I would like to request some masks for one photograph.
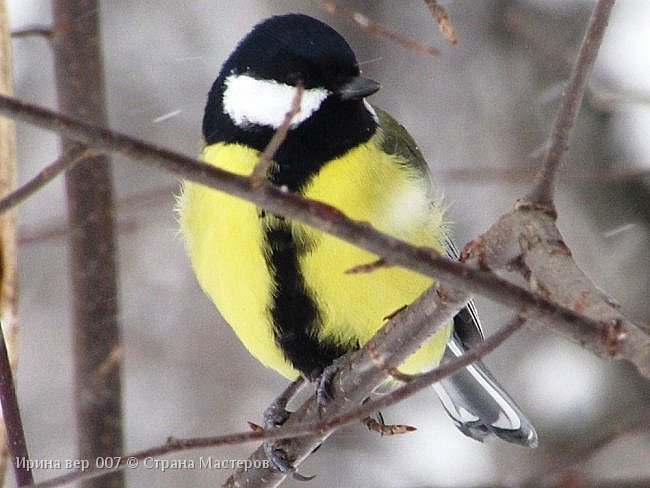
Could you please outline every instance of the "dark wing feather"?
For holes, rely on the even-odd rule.
[[[379,121],[379,125],[384,134],[382,148],[386,153],[399,156],[403,160],[405,164],[412,168],[417,169],[426,180],[430,182],[430,172],[426,161],[419,149],[415,141],[404,127],[385,111],[373,106],[377,114]]]
[[[459,429],[466,435],[482,442],[487,437],[494,435],[508,442],[534,448],[538,441],[535,429],[516,404],[499,384],[482,362],[478,361],[437,383],[434,387],[444,407]],[[454,317],[454,330],[444,355],[443,362],[460,356],[473,345],[484,340],[479,319],[474,302],[470,301],[466,307]],[[458,252],[450,240],[447,245],[448,256],[453,259],[458,259]]]

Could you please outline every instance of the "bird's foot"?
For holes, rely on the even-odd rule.
[[[290,418],[290,413],[286,408],[288,403],[301,387],[304,383],[304,378],[299,378],[290,385],[285,392],[274,400],[263,413],[263,417],[264,429],[271,429],[282,425]],[[287,452],[282,446],[288,442],[285,439],[271,441],[265,441],[263,444],[264,451],[270,463],[275,469],[284,474],[290,475],[295,479],[301,481],[308,481],[314,478],[314,476],[305,476],[299,473],[293,465],[293,460],[289,458]]]
[[[318,377],[316,391],[316,397],[319,408],[322,409],[327,406],[327,404],[331,402],[333,398],[332,389],[332,382],[341,369],[343,365],[347,364],[348,355],[344,355],[334,360],[329,366],[325,367]]]

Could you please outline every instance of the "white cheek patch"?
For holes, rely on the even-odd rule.
[[[270,80],[261,80],[245,75],[233,75],[226,77],[223,99],[223,110],[237,126],[242,127],[253,125],[268,126],[275,129],[279,128],[284,121],[286,114],[290,111],[296,91],[295,87]],[[313,88],[302,91],[300,111],[294,115],[290,128],[294,128],[307,119],[317,110],[325,99],[330,95],[329,91],[323,88]]]

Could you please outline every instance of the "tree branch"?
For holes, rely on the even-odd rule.
[[[523,325],[523,320],[517,318],[481,343],[471,348],[462,356],[454,359],[423,375],[414,376],[412,381],[389,394],[360,406],[350,398],[358,387],[369,388],[368,379],[379,384],[390,376],[384,367],[377,367],[376,358],[386,356],[386,364],[393,364],[409,354],[408,348],[425,336],[434,333],[439,324],[433,323],[448,320],[463,303],[460,296],[450,299],[441,300],[432,288],[404,311],[390,320],[364,348],[351,355],[332,385],[334,399],[325,412],[317,407],[313,396],[302,405],[283,426],[275,429],[238,433],[213,437],[182,439],[170,438],[165,445],[130,454],[123,457],[119,466],[115,470],[126,469],[126,460],[131,458],[141,461],[149,457],[158,457],[175,452],[237,444],[250,441],[292,438],[290,445],[295,456],[299,451],[305,456],[310,453],[309,442],[299,443],[298,437],[313,437],[323,436],[344,425],[361,419],[379,409],[392,405],[472,363],[494,350]],[[94,478],[111,471],[92,468],[81,471],[74,471],[35,485],[40,488],[49,488],[76,481]],[[388,351],[398,342],[401,348],[405,332],[407,340],[407,350]],[[267,458],[257,451],[248,460],[257,459],[256,454],[260,454],[259,461]],[[253,478],[266,475],[254,470]],[[283,478],[270,473],[271,478],[277,481]],[[336,402],[342,402],[347,408],[339,409]],[[440,310],[432,304],[432,300],[440,305]],[[256,480],[246,477],[252,483]],[[333,412],[327,417],[327,411]],[[241,482],[239,475],[235,475]]]
[[[400,364],[394,351],[400,351],[382,343],[386,340],[400,339],[401,334],[386,328],[381,329],[363,349],[352,356],[339,376],[334,389],[335,393],[334,398],[342,397],[340,404],[331,404],[326,407],[334,412],[328,419],[318,420],[327,413],[318,407],[315,396],[306,401],[279,430],[295,426],[314,425],[313,435],[293,438],[283,444],[283,448],[295,460],[293,464],[298,465],[307,457],[336,429],[346,424],[360,420],[373,414],[379,410],[395,404],[480,359],[498,347],[526,322],[523,318],[517,317],[485,341],[474,346],[463,355],[445,363],[429,372],[411,377],[411,381],[388,394],[366,402],[360,405],[372,391],[390,377],[387,370]],[[223,487],[254,486],[262,485],[270,487],[279,485],[287,476],[270,467],[262,467],[246,470],[240,469],[227,480]],[[418,327],[425,327],[427,323],[422,317],[422,305],[432,298],[430,293],[423,295],[421,304],[414,303],[415,308],[412,312]],[[261,465],[266,456],[262,445],[247,459],[255,465]],[[453,309],[452,316],[457,313],[459,302],[455,298],[442,307],[441,314]],[[365,372],[373,363],[375,368],[367,374],[376,374],[383,373],[378,384],[373,379],[366,384]],[[382,367],[377,367],[376,354],[384,355],[387,351],[388,357]],[[363,394],[366,386],[374,387]],[[404,359],[412,351],[407,350]],[[365,387],[360,389],[359,382]]]
[[[121,348],[118,315],[118,297],[113,192],[110,161],[107,155],[94,152],[65,174],[70,234],[70,262],[73,296],[74,328],[74,378],[78,452],[81,460],[122,455]],[[54,33],[53,42],[58,102],[62,112],[101,125],[107,125],[105,101],[98,0],[53,0]],[[125,484],[120,473],[103,480],[102,486],[119,488]],[[63,149],[67,152],[82,152],[77,141],[63,138]],[[85,484],[89,488],[97,484]]]
[[[593,11],[576,60],[553,123],[550,139],[550,145],[542,161],[541,167],[536,177],[536,184],[524,199],[532,206],[544,207],[549,213],[556,215],[553,194],[556,175],[563,158],[569,147],[569,141],[585,91],[588,78],[591,72],[600,46],[602,41],[615,0],[599,0]]]
[[[418,53],[433,56],[438,56],[441,52],[434,47],[426,45],[420,42],[388,28],[373,21],[359,12],[351,10],[338,4],[331,0],[318,0],[322,7],[329,12],[333,14],[337,14],[355,23],[362,29],[373,35],[386,38],[406,48]]]
[[[442,34],[453,46],[458,45],[457,36],[449,15],[446,9],[439,4],[437,0],[425,0],[425,3],[433,18],[437,23]]]
[[[578,324],[558,323],[551,327],[564,336],[603,357],[624,357],[634,363],[642,374],[650,377],[650,346],[647,324],[634,324],[622,314],[617,304],[594,285],[575,263],[555,223],[554,217],[545,212],[518,204],[513,211],[503,216],[487,231],[469,244],[463,252],[463,260],[474,267],[493,270],[506,269],[518,271],[527,279],[532,290],[560,305],[593,319],[601,325],[596,329]],[[594,333],[600,336],[600,340],[594,341]]]
[[[280,126],[274,133],[271,139],[262,153],[250,176],[252,186],[258,186],[265,179],[266,173],[272,162],[273,157],[284,141],[287,135],[294,117],[300,110],[301,102],[304,90],[304,84],[300,81],[295,88],[295,92],[290,109],[285,115],[283,122]]]
[[[26,467],[26,463],[29,459],[22,421],[14,384],[12,370],[1,324],[0,325],[0,400],[7,436],[7,441],[9,453],[11,457],[17,484],[19,486],[26,486],[33,483],[33,479],[32,472]]]
[[[585,317],[576,311],[561,307],[542,296],[529,291],[478,267],[476,270],[440,256],[433,249],[418,247],[378,231],[367,224],[349,219],[338,210],[321,202],[309,201],[295,194],[287,193],[267,182],[253,190],[248,177],[230,173],[205,163],[138,140],[123,134],[105,129],[8,97],[0,96],[0,112],[71,137],[86,145],[99,149],[118,152],[130,158],[244,199],[273,212],[322,230],[384,258],[389,262],[437,279],[451,287],[464,289],[471,293],[479,294],[515,310],[525,318],[541,322],[551,329],[564,330],[575,328],[583,335],[583,344],[599,355],[605,357],[621,357],[632,362],[641,374],[650,377],[650,338],[645,334],[634,334],[639,341],[637,346],[639,353],[627,357],[624,343],[632,339],[624,333],[627,328],[639,330],[637,326],[626,319],[618,341],[619,350],[612,356],[611,343],[607,340],[609,324]]]
[[[327,424],[327,420],[310,435],[286,439],[280,446],[293,466],[297,466],[333,432],[347,421],[359,420],[369,415],[355,410],[380,385],[390,377],[390,370],[399,366],[428,339],[449,322],[470,297],[463,292],[452,292],[442,295],[435,286],[424,293],[411,305],[401,311],[379,330],[375,335],[360,351],[353,354],[339,366],[339,370],[331,382],[331,399],[326,406],[319,405],[315,394],[305,402],[280,428],[317,423],[323,418],[342,413],[353,411],[352,416],[342,423]],[[270,466],[251,470],[239,470],[224,483],[223,487],[252,486],[277,486],[287,475]],[[253,462],[266,458],[265,449],[261,445],[248,459]]]
[[[15,38],[36,37],[41,37],[51,41],[53,35],[53,31],[51,26],[42,24],[32,24],[18,29],[12,30],[11,37]]]
[[[2,416],[4,421],[0,429],[0,485],[4,479],[8,459],[10,455],[18,485],[31,482],[32,474],[18,466],[18,458],[13,454],[27,458],[27,451],[13,384],[13,373],[17,367],[18,357],[17,339],[18,335],[18,273],[17,262],[16,217],[15,211],[0,215],[0,328],[2,328],[2,390]],[[16,186],[16,137],[14,121],[3,119],[0,123],[0,197],[10,193]],[[13,92],[12,49],[8,16],[5,1],[0,0],[0,94],[10,96]]]
[[[93,150],[75,145],[55,161],[40,171],[35,177],[12,192],[0,199],[0,214],[16,206],[30,197],[61,173],[70,169],[93,153]]]

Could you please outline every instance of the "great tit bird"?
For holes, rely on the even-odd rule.
[[[249,175],[276,130],[281,126],[293,103],[298,83],[304,87],[299,110],[292,119],[287,136],[275,154],[265,177],[274,185],[336,207],[353,219],[369,222],[378,229],[418,245],[428,246],[456,258],[442,204],[431,179],[429,168],[412,137],[389,114],[369,104],[366,99],[380,88],[378,83],[361,76],[356,56],[344,38],[328,25],[306,15],[290,14],[272,17],[256,25],[228,57],[209,93],[203,120],[204,147],[201,156],[205,162],[241,175]],[[253,204],[192,182],[184,182],[178,202],[180,228],[197,280],[250,353],[263,364],[294,380],[300,375],[314,381],[335,359],[364,345],[392,313],[412,302],[433,283],[432,279],[398,267],[382,267],[367,273],[345,273],[352,268],[376,261],[379,257],[330,235],[259,208]],[[462,432],[479,441],[492,434],[515,444],[535,446],[538,438],[533,427],[481,363],[475,363],[435,385],[444,407]],[[461,355],[470,345],[483,339],[476,312],[471,304],[402,364],[400,371],[414,374],[434,367],[443,359]]]

